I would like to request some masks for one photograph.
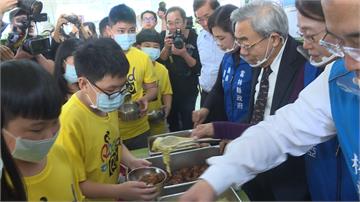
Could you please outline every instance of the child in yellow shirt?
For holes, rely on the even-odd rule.
[[[134,10],[123,3],[112,8],[109,14],[109,20],[112,37],[121,47],[125,54],[129,62],[130,66],[127,78],[128,91],[131,95],[131,100],[140,104],[141,108],[141,117],[135,120],[129,121],[124,121],[120,119],[120,132],[121,136],[124,140],[124,143],[130,150],[147,147],[147,138],[149,134],[149,126],[147,118],[148,103],[156,98],[157,92],[156,78],[153,69],[153,65],[148,55],[132,46],[136,41],[136,16]]]
[[[53,144],[58,136],[59,124],[58,117],[65,99],[53,77],[39,65],[29,60],[16,60],[1,63],[1,142],[7,144],[2,149],[2,156],[8,165],[13,161],[21,174],[28,201],[82,201],[82,196],[73,165],[62,147]],[[10,184],[14,185],[13,189],[18,189],[19,187],[12,176],[16,168],[11,169],[5,165],[4,170],[3,180],[8,181],[4,184]],[[8,190],[1,195],[11,195],[12,190]],[[12,159],[3,155],[5,154],[12,154]],[[7,200],[5,196],[1,198]]]
[[[112,200],[120,198],[124,200],[152,200],[156,195],[156,188],[147,186],[144,182],[126,182],[121,184],[117,184],[120,170],[120,162],[132,169],[134,168],[151,165],[148,161],[134,158],[123,144],[119,134],[118,107],[123,103],[126,90],[126,78],[129,68],[129,63],[120,47],[113,39],[108,38],[104,38],[89,41],[75,53],[75,66],[78,77],[79,91],[71,96],[71,97],[63,107],[60,117],[61,128],[57,144],[63,145],[66,150],[70,155],[72,161],[76,168],[80,183],[80,187],[86,198],[104,200]]]
[[[155,61],[160,57],[160,48],[161,38],[160,34],[153,29],[144,29],[136,35],[136,39],[137,47],[147,54],[151,59],[154,67],[154,71],[157,79],[158,89],[157,99],[149,103],[148,110],[150,112],[153,110],[163,110],[165,115],[163,120],[149,121],[150,127],[150,134],[153,135],[160,134],[168,132],[167,124],[165,120],[171,109],[172,95],[173,94],[169,77],[168,71],[165,66]]]

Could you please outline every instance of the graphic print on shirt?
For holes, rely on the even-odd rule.
[[[223,80],[223,84],[225,83],[229,83],[231,84],[230,88],[230,93],[233,94],[232,90],[235,86],[236,87],[235,99],[236,101],[235,105],[237,109],[242,110],[244,107],[243,94],[242,90],[243,80],[245,76],[245,70],[241,70],[239,74],[238,79],[239,80],[235,81],[234,80],[236,76],[236,72],[233,71],[231,66],[230,66],[225,69],[227,70],[223,72],[223,77],[222,75]],[[233,85],[234,83],[235,85],[234,87]]]
[[[136,89],[135,84],[136,80],[135,75],[135,67],[132,68],[132,73],[128,74],[127,76],[127,80],[126,84],[127,92],[128,92],[133,95],[134,94],[136,93]]]
[[[101,161],[102,159],[101,171],[104,172],[108,171],[109,176],[112,176],[115,171],[116,171],[120,163],[119,160],[118,148],[121,143],[120,137],[116,138],[115,140],[111,140],[109,131],[106,131],[106,132],[104,136],[104,145],[102,146],[101,153]]]

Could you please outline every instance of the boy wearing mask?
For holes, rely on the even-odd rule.
[[[126,121],[119,119],[120,134],[126,146],[130,149],[135,149],[147,147],[147,138],[149,134],[149,125],[147,120],[148,118],[146,114],[148,107],[148,103],[156,98],[157,92],[156,78],[153,71],[153,65],[148,55],[132,46],[136,41],[136,16],[134,10],[124,4],[120,4],[112,8],[109,14],[109,21],[112,38],[119,44],[125,53],[130,65],[129,72],[127,76],[126,86],[128,91],[131,95],[131,100],[140,104],[140,118],[130,121]]]
[[[61,126],[59,137],[57,143],[63,145],[71,156],[71,160],[76,166],[81,189],[86,198],[105,200],[112,200],[120,198],[126,200],[152,200],[156,195],[156,189],[141,182],[130,181],[121,184],[117,184],[120,170],[120,162],[132,169],[139,167],[149,166],[150,162],[140,159],[135,159],[123,144],[119,132],[119,126],[117,108],[123,103],[126,89],[126,75],[129,69],[129,64],[119,45],[109,38],[101,38],[103,39],[90,40],[75,53],[75,66],[78,77],[78,81],[80,90],[71,96],[67,103],[63,106],[60,118]]]
[[[150,128],[150,134],[153,135],[169,132],[165,120],[169,113],[171,108],[172,96],[172,90],[170,81],[168,71],[165,66],[161,64],[156,61],[160,55],[160,48],[161,38],[160,34],[153,29],[143,29],[136,37],[137,47],[143,51],[148,54],[151,59],[154,66],[154,71],[157,79],[158,91],[156,100],[149,103],[148,111],[151,113],[154,110],[163,110],[164,114],[164,120],[159,121],[157,120],[149,120]]]

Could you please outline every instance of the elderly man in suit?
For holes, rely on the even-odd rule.
[[[287,17],[283,9],[278,5],[271,2],[264,1],[262,2],[254,2],[236,10],[232,14],[231,18],[235,25],[234,29],[235,33],[236,43],[241,47],[240,52],[240,57],[246,61],[250,66],[256,68],[253,74],[252,87],[252,93],[250,111],[247,122],[242,123],[216,122],[208,124],[200,125],[194,130],[192,135],[200,137],[207,135],[225,139],[233,139],[242,134],[242,132],[250,126],[256,124],[261,121],[266,117],[274,114],[276,110],[287,104],[294,102],[298,96],[299,92],[304,88],[304,67],[306,59],[295,50],[299,43],[288,34],[288,24]],[[250,200],[278,200],[282,201],[295,200],[302,201],[310,199],[306,180],[304,162],[303,157],[289,157],[287,162],[267,172],[260,174],[255,178],[244,185],[243,188],[249,196]],[[236,128],[235,132],[230,131],[232,128]]]

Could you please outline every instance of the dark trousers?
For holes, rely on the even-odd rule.
[[[223,101],[216,106],[208,110],[210,111],[204,123],[207,123],[217,121],[227,121],[226,113],[225,113]],[[202,90],[201,89],[200,96],[201,96],[200,103],[200,107],[204,107],[204,105],[205,101],[209,94],[209,93]]]
[[[176,131],[192,129],[193,127],[192,116],[192,112],[195,108],[196,98],[197,98],[197,94],[191,95],[176,95],[174,94],[172,102],[172,107],[169,115],[167,119],[169,126],[170,131],[172,132]]]
[[[246,193],[251,201],[306,201],[310,200],[310,195],[308,189],[307,181],[305,171],[304,159],[303,156],[299,157],[295,157],[289,156],[288,160],[282,164],[270,170],[265,172],[258,175],[252,180],[244,184],[242,188]]]
[[[147,141],[149,134],[150,136],[150,132],[148,129],[148,131],[133,138],[129,139],[123,141],[124,145],[130,150],[138,149],[148,147]]]

